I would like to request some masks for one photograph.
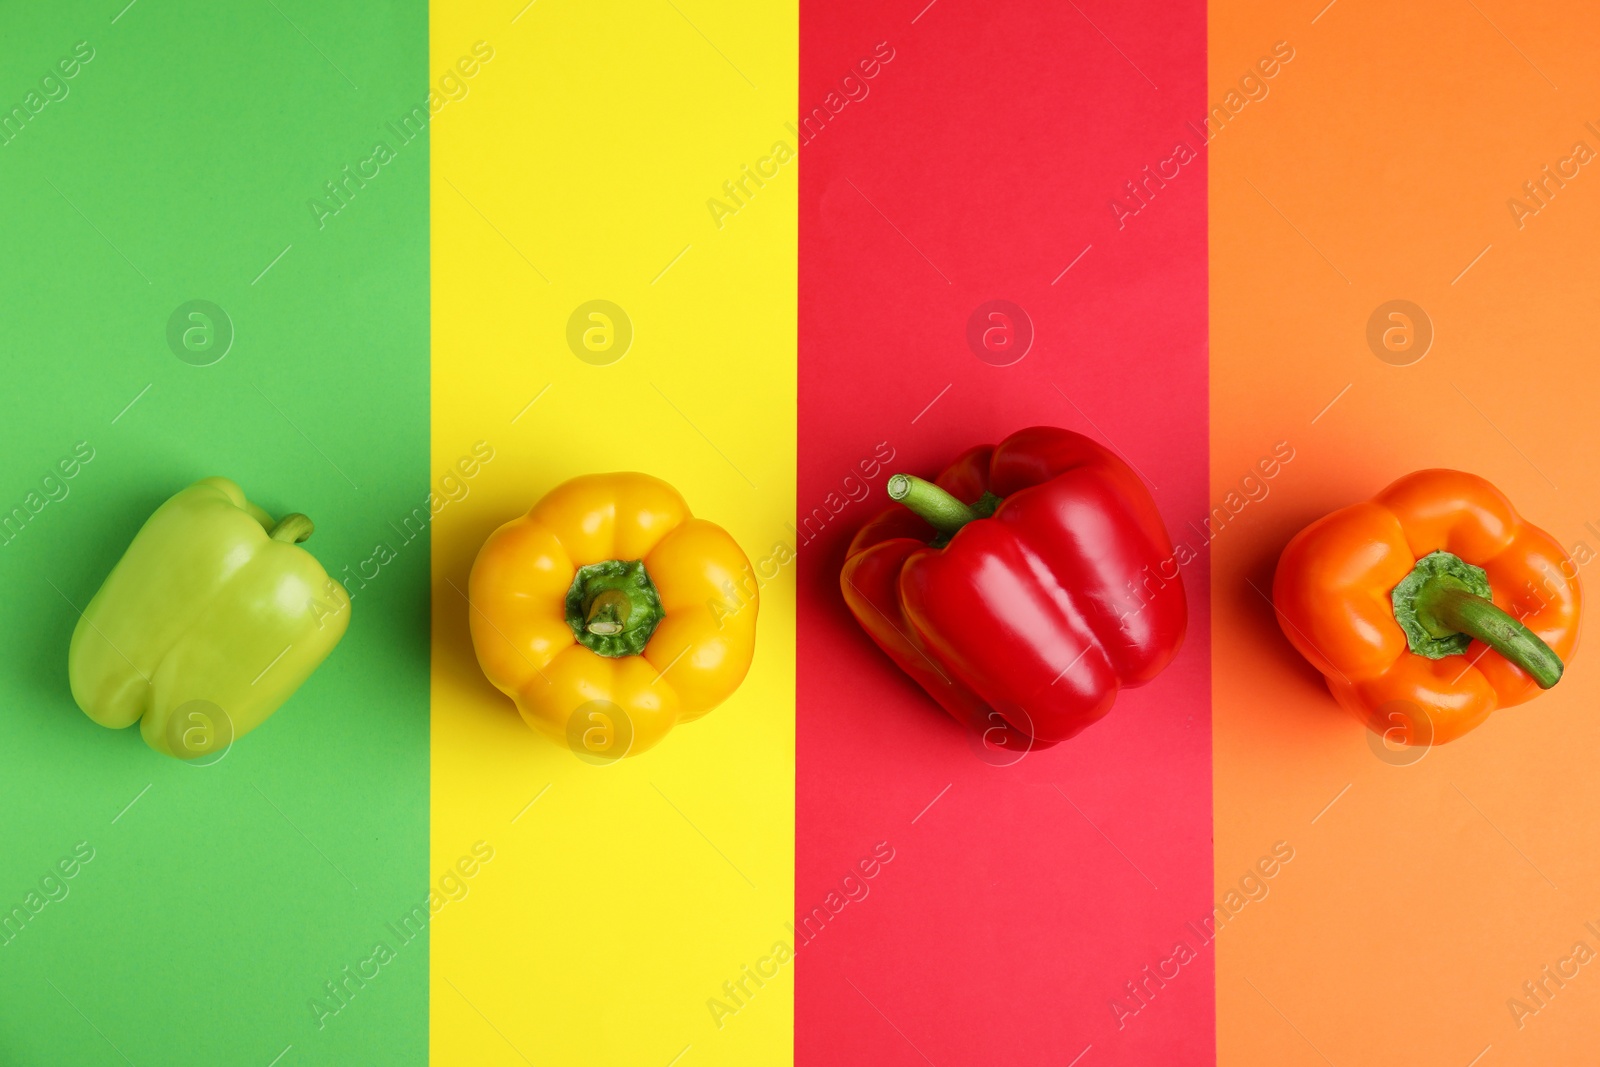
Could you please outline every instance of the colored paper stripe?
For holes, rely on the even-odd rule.
[[[1208,554],[1200,543],[1182,571],[1191,609],[1187,646],[1170,670],[1147,688],[1122,693],[1112,714],[1069,743],[1003,767],[869,643],[842,603],[837,576],[850,535],[885,502],[883,483],[897,469],[930,477],[961,450],[1036,423],[1074,428],[1114,447],[1142,472],[1179,540],[1206,515],[1206,174],[1198,151],[1167,180],[1145,176],[1193,138],[1185,121],[1203,114],[1204,23],[1199,3],[1092,11],[1036,3],[979,6],[812,5],[802,11],[800,322],[800,606],[796,922],[799,927],[796,1063],[1069,1063],[1210,1063],[1213,1048],[1211,948],[1195,929],[1210,913],[1209,637],[1206,604]],[[1019,362],[1003,336],[982,343],[991,301],[1002,301],[1017,337],[1033,335]],[[1125,199],[1139,211],[1121,223],[1109,204]],[[1127,182],[1149,182],[1144,201],[1132,199]],[[1170,962],[1185,941],[1192,958]],[[1142,1001],[1128,983],[1150,983]]]
[[[795,458],[795,163],[772,158],[795,106],[794,9],[708,4],[510,5],[436,4],[432,27],[433,82],[447,102],[434,121],[433,192],[434,273],[433,462],[437,487],[461,486],[435,520],[432,873],[437,884],[480,842],[494,854],[432,922],[431,1042],[434,1063],[785,1063],[792,1043],[792,970],[769,962],[793,906],[793,660],[792,531]],[[600,767],[532,732],[480,672],[467,636],[466,576],[483,538],[568,477],[603,470],[643,470],[677,486],[696,514],[726,527],[760,569],[758,649],[751,673],[733,698],[643,755]],[[616,334],[583,340],[597,299]]]
[[[347,13],[284,0],[272,5],[147,4],[55,5],[8,12],[0,54],[0,188],[6,199],[4,501],[50,500],[0,539],[5,654],[0,892],[1,1057],[10,1064],[419,1063],[426,1054],[427,942],[400,943],[385,928],[419,901],[427,872],[426,532],[407,540],[394,530],[427,495],[427,140],[400,148],[375,176],[358,177],[386,123],[419,98],[427,20],[417,4]],[[303,511],[317,526],[305,548],[355,593],[345,640],[287,705],[213,764],[188,767],[148,750],[136,730],[107,732],[75,708],[67,683],[67,648],[77,618],[153,508],[195,479],[227,475],[274,516]]]
[[[1343,3],[1286,13],[1275,5],[1231,0],[1211,5],[1211,103],[1225,109],[1212,160],[1212,501],[1242,501],[1215,542],[1216,898],[1237,908],[1218,939],[1219,1063],[1579,1063],[1593,1054],[1596,1000],[1575,980],[1527,993],[1581,941],[1595,948],[1597,861],[1572,813],[1594,810],[1595,685],[1581,658],[1557,688],[1437,750],[1390,748],[1332,703],[1319,677],[1282,638],[1265,598],[1280,549],[1301,526],[1418,468],[1451,467],[1482,474],[1566,547],[1593,542],[1593,450],[1572,447],[1586,429],[1566,398],[1590,388],[1594,301],[1574,288],[1591,273],[1600,200],[1584,191],[1585,170],[1534,200],[1526,189],[1583,143],[1596,149],[1596,77],[1587,57],[1600,22],[1592,8],[1429,3],[1388,11]]]

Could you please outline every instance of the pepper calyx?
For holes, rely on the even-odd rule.
[[[565,604],[567,621],[578,643],[600,655],[612,658],[641,654],[665,614],[658,592],[641,561],[609,560],[579,567],[568,591]]]
[[[1411,652],[1432,659],[1465,654],[1474,638],[1487,645],[1530,675],[1543,690],[1553,687],[1563,674],[1564,666],[1554,650],[1518,620],[1495,605],[1486,571],[1442,549],[1424,556],[1390,594],[1396,621],[1405,633]]]

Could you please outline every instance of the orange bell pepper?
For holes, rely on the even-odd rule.
[[[1577,644],[1581,603],[1577,568],[1550,534],[1523,521],[1505,496],[1481,477],[1451,470],[1427,470],[1404,476],[1370,500],[1337,511],[1305,527],[1284,549],[1275,574],[1273,598],[1281,628],[1292,645],[1323,674],[1334,697],[1376,732],[1407,745],[1451,742],[1481,724],[1496,709],[1521,704],[1557,683]]]

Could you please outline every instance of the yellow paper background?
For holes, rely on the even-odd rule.
[[[655,750],[610,766],[593,766],[531,731],[477,669],[467,632],[466,576],[482,539],[563,480],[585,472],[634,469],[678,486],[696,514],[725,526],[757,564],[791,538],[796,470],[795,308],[797,161],[788,162],[718,227],[705,202],[771,150],[795,110],[798,47],[796,7],[663,0],[658,3],[436,3],[431,14],[433,88],[482,40],[494,51],[471,75],[445,81],[431,126],[433,278],[432,455],[435,491],[448,501],[433,518],[432,863],[434,886],[481,840],[495,851],[431,919],[431,1054],[437,1064],[777,1063],[793,1055],[793,972],[787,966],[718,1029],[705,1003],[772,946],[792,912],[794,861],[794,577],[791,563],[763,586],[755,664],[739,693],[701,720],[677,727]],[[622,360],[602,367],[581,361],[566,344],[568,316],[594,298],[623,307],[635,334]],[[442,482],[480,440],[495,452],[471,477]]]

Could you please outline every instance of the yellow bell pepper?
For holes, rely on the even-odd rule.
[[[590,762],[605,763],[652,748],[678,723],[697,719],[726,699],[743,681],[753,656],[758,599],[751,564],[735,541],[718,525],[693,517],[681,494],[663,481],[637,472],[581,476],[556,487],[525,515],[500,526],[481,547],[469,578],[470,630],[479,663],[489,680],[513,700],[526,722]]]

